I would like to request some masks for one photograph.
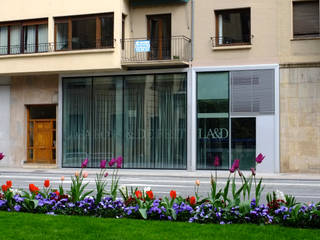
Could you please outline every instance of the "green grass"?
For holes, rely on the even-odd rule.
[[[22,239],[26,240],[31,239],[48,239],[52,240],[57,239],[74,239],[78,240],[93,239],[135,239],[139,240],[146,239],[151,240],[162,239],[181,239],[186,240],[191,239],[193,240],[198,239],[249,240],[255,240],[274,239],[278,240],[287,239],[293,240],[294,239],[320,239],[320,229],[300,229],[290,228],[272,225],[265,226],[249,225],[240,225],[192,224],[188,223],[134,220],[128,219],[106,219],[90,217],[66,216],[51,216],[38,214],[16,213],[0,212],[0,240],[8,239],[17,240]]]

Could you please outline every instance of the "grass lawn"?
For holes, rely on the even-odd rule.
[[[281,240],[284,239],[315,239],[320,239],[320,230],[306,229],[297,229],[270,225],[266,226],[248,225],[222,225],[208,224],[204,225],[198,224],[170,222],[134,220],[128,219],[106,219],[90,217],[66,216],[53,216],[37,214],[0,212],[0,240],[11,239],[17,240],[22,239],[26,240],[31,239],[48,239],[52,240],[57,239],[74,239],[78,240],[87,239],[146,239],[151,240],[162,239],[181,239],[185,240],[190,239],[202,239],[245,240],[252,239],[256,240],[271,239]]]

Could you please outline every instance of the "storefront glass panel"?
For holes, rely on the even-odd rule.
[[[186,100],[186,74],[170,74],[156,75],[143,75],[108,77],[78,78],[64,78],[63,83],[63,167],[80,167],[83,159],[89,158],[89,167],[99,167],[101,159],[109,159],[120,155],[124,156],[124,168],[186,168],[186,159],[187,155],[186,146],[187,109]]]
[[[214,169],[214,161],[215,157],[219,157],[220,163],[219,169],[227,169],[229,166],[229,74],[224,72],[222,73],[199,73],[197,81],[198,87],[197,105],[198,109],[198,129],[197,136],[198,134],[197,161],[197,169]]]

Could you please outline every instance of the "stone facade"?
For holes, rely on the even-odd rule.
[[[301,172],[320,173],[320,98],[320,67],[303,65],[291,67],[287,65],[280,69],[280,162],[281,172]]]
[[[59,79],[58,75],[40,75],[38,76],[24,76],[12,77],[11,82],[10,112],[11,118],[10,128],[11,154],[11,166],[21,166],[26,161],[27,153],[27,105],[40,104],[58,104],[58,85]]]

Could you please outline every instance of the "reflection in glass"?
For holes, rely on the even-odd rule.
[[[232,133],[231,146],[232,159],[240,159],[240,170],[249,170],[251,167],[255,167],[256,143],[256,118],[231,118]]]

